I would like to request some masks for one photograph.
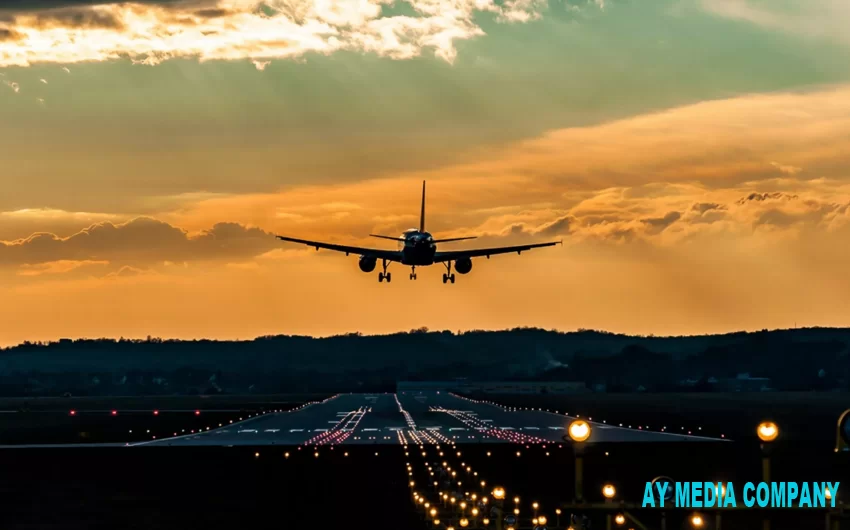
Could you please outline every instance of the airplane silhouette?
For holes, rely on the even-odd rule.
[[[410,280],[416,280],[416,266],[428,266],[440,263],[446,267],[447,272],[443,274],[443,283],[455,283],[455,276],[452,272],[452,261],[456,272],[467,275],[472,269],[472,258],[485,256],[489,259],[491,255],[517,252],[517,254],[530,249],[562,244],[562,241],[515,246],[480,249],[438,252],[436,245],[440,243],[474,239],[476,236],[439,239],[434,239],[432,235],[425,231],[425,181],[423,181],[420,221],[419,229],[408,229],[399,237],[371,234],[369,236],[400,242],[400,249],[396,251],[340,245],[293,238],[277,235],[279,240],[315,247],[317,251],[321,248],[334,251],[360,255],[359,266],[362,271],[368,273],[374,271],[378,259],[382,260],[383,272],[378,273],[378,282],[391,281],[391,273],[386,271],[390,263],[397,262],[411,267]]]

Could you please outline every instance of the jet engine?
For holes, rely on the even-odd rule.
[[[470,272],[472,268],[472,262],[470,258],[462,258],[455,261],[455,269],[458,273],[462,274],[466,274]]]
[[[359,267],[362,271],[367,273],[372,272],[376,268],[377,258],[373,257],[365,256],[361,256],[359,260]]]

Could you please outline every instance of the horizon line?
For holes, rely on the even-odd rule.
[[[850,324],[846,327],[832,326],[807,326],[788,328],[767,328],[709,333],[673,335],[633,334],[589,328],[577,328],[573,330],[549,329],[532,326],[521,326],[510,328],[488,329],[469,329],[453,331],[449,329],[432,329],[423,327],[384,333],[364,334],[358,331],[351,331],[324,335],[292,334],[283,333],[260,335],[249,338],[214,338],[204,337],[186,338],[164,337],[149,335],[142,337],[68,337],[46,340],[25,341],[13,344],[0,345],[0,351],[5,351],[24,346],[48,346],[66,341],[77,342],[95,341],[130,342],[143,343],[156,341],[173,343],[180,342],[211,342],[226,343],[230,342],[243,343],[275,338],[305,338],[320,340],[355,336],[363,338],[386,337],[405,334],[439,334],[448,333],[458,336],[470,333],[499,333],[521,331],[539,331],[562,335],[585,333],[592,333],[637,339],[695,339],[709,337],[717,337],[745,334],[814,330],[827,330],[850,331]]]

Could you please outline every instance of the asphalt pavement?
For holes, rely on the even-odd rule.
[[[450,441],[459,444],[490,443],[518,443],[525,444],[566,443],[567,427],[577,419],[563,414],[538,410],[518,410],[468,399],[443,392],[423,392],[373,394],[340,394],[318,403],[313,403],[292,411],[264,414],[220,427],[193,434],[127,444],[134,447],[147,446],[259,446],[270,445],[293,446],[378,445],[408,443],[445,443]],[[691,442],[728,441],[715,438],[662,431],[665,427],[611,425],[587,418],[592,428],[589,443],[632,442]]]

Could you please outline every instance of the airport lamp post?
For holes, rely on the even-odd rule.
[[[770,455],[772,448],[772,444],[779,435],[779,427],[773,422],[766,421],[759,424],[757,428],[757,435],[761,441],[762,465],[762,481],[766,483],[770,483],[770,476],[771,472],[770,465]],[[770,520],[768,516],[763,521],[763,530],[770,530]]]
[[[720,486],[715,488],[715,493],[719,508],[721,500],[725,499],[726,495],[726,489],[724,485],[720,484]],[[722,524],[722,513],[718,510],[715,516],[715,525],[713,530],[721,530]]]
[[[616,488],[611,484],[605,484],[602,489],[603,496],[605,497],[605,503],[609,504],[613,503],[613,500],[616,494]],[[612,514],[608,513],[606,516],[606,530],[612,530],[612,525],[613,519]]]
[[[839,506],[842,502],[837,499],[838,494],[833,492],[826,488],[824,492],[824,496],[827,502],[832,503],[833,499],[833,495],[836,495],[835,503],[836,507],[835,511],[836,519],[832,518],[833,513],[832,509],[826,511],[826,530],[840,530],[841,522],[840,520],[843,516],[844,512],[843,507]]]
[[[657,499],[658,502],[665,501],[670,501],[674,498],[672,493],[674,481],[670,477],[660,476],[653,479],[651,483],[653,492],[657,492],[657,488],[656,484],[661,483],[666,483],[667,485],[666,492],[663,498],[659,495]],[[666,510],[661,510],[661,530],[667,530]]]
[[[585,449],[585,442],[590,438],[592,429],[589,423],[582,420],[575,420],[568,426],[568,434],[573,443],[575,462],[575,499],[578,503],[583,501],[583,457]]]
[[[503,526],[503,503],[506,494],[504,488],[500,487],[496,487],[492,490],[491,494],[494,500],[491,514],[496,523],[496,530],[502,530]]]

